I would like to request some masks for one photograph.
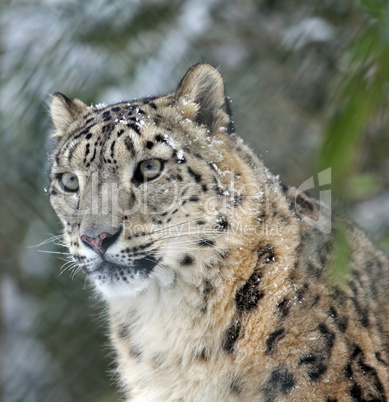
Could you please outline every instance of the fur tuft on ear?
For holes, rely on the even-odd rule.
[[[175,94],[175,98],[185,110],[185,105],[195,104],[194,120],[200,124],[205,124],[210,130],[212,134],[223,127],[227,128],[230,120],[227,111],[223,80],[219,72],[213,66],[205,64],[197,64],[190,68],[179,84]]]
[[[78,99],[70,99],[66,96],[59,92],[55,92],[52,97],[50,107],[50,112],[52,120],[57,131],[54,135],[62,135],[66,131],[70,124],[74,121],[83,113],[87,110],[87,106],[83,102]]]

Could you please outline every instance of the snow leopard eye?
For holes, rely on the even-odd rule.
[[[144,161],[139,164],[139,170],[143,177],[148,180],[156,178],[158,176],[162,169],[162,163],[160,160],[156,159],[151,159],[153,160],[148,160]]]
[[[60,182],[65,191],[74,192],[78,191],[79,185],[79,184],[77,176],[71,173],[63,173],[60,178]]]

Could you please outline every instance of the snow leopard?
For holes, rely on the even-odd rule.
[[[236,133],[221,73],[209,64],[199,63],[190,68],[171,94],[90,106],[78,99],[71,99],[57,91],[51,98],[50,110],[54,128],[51,138],[55,143],[50,156],[50,202],[63,225],[63,235],[73,260],[86,276],[108,310],[110,339],[115,355],[119,385],[125,401],[387,401],[389,394],[389,258],[371,242],[366,234],[348,220],[299,189],[284,184],[272,173]]]

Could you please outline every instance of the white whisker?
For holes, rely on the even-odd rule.
[[[69,252],[61,252],[57,251],[43,250],[37,250],[37,252],[45,253],[50,254],[55,254],[71,256],[71,253]]]
[[[47,239],[38,244],[30,246],[27,246],[27,248],[34,248],[42,246],[47,244],[52,243],[57,246],[66,246],[63,239],[63,235],[57,235],[49,234],[50,237]]]
[[[78,266],[76,262],[72,260],[69,260],[61,266],[60,270],[60,274],[58,275],[63,275],[61,274],[67,270],[70,270]]]

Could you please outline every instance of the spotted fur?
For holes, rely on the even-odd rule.
[[[74,260],[84,270],[96,289],[107,302],[110,317],[111,339],[116,352],[121,385],[127,401],[386,401],[389,397],[389,270],[387,257],[373,245],[361,231],[339,217],[332,217],[332,232],[328,234],[309,225],[300,215],[314,219],[323,211],[328,224],[331,212],[315,200],[279,182],[234,133],[221,75],[206,63],[191,67],[172,95],[91,107],[58,93],[52,97],[51,113],[55,128],[54,138],[56,145],[50,157],[51,173],[50,200],[64,226],[64,236]],[[348,261],[342,266],[343,278],[336,277],[336,247],[341,235],[345,240]],[[145,168],[153,173],[146,181]]]

